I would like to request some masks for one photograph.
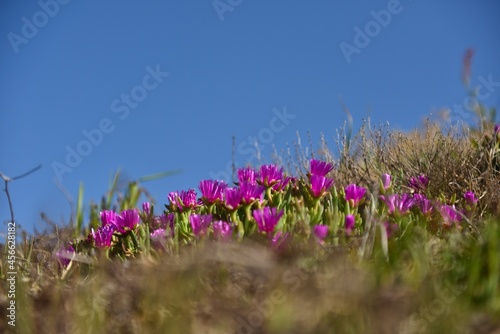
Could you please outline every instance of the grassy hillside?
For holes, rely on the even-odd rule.
[[[139,203],[145,190],[134,181],[122,193],[117,188],[118,175],[99,204],[92,204],[88,215],[84,215],[79,204],[74,223],[29,235],[18,231],[19,239],[14,252],[5,244],[0,269],[2,280],[0,295],[1,333],[16,330],[20,333],[500,333],[500,167],[499,162],[500,130],[483,117],[478,129],[446,128],[429,123],[421,130],[410,133],[395,132],[386,126],[371,127],[367,122],[358,134],[351,138],[348,131],[339,131],[336,155],[324,140],[318,150],[295,147],[295,154],[278,154],[276,163],[239,169],[231,186],[212,180],[201,180],[199,189],[168,192],[168,204]],[[15,327],[8,324],[12,299],[15,303]],[[11,272],[16,272],[13,299],[11,294],[13,286]]]

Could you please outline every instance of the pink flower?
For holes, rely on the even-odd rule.
[[[432,213],[433,209],[433,207],[432,203],[425,195],[421,194],[415,194],[413,198],[414,198],[415,204],[416,205],[418,206],[420,210],[424,215],[428,215]]]
[[[109,210],[105,210],[105,211],[100,212],[100,216],[102,225],[100,226],[105,226],[111,224],[115,225],[116,224],[116,220],[117,214],[113,211]]]
[[[144,202],[142,205],[143,212],[147,215],[149,216],[150,212],[150,203],[148,202]]]
[[[415,203],[415,200],[409,194],[405,193],[401,195],[396,194],[392,194],[385,196],[380,196],[381,199],[384,200],[388,208],[389,213],[395,213],[404,214],[408,213],[411,208]]]
[[[465,200],[467,205],[472,208],[473,207],[477,205],[478,200],[476,197],[475,193],[471,191],[466,191],[463,196]]]
[[[391,175],[386,173],[381,176],[382,184],[384,190],[388,190],[390,188],[391,184]]]
[[[278,169],[277,165],[271,164],[267,164],[269,165],[262,165],[259,170],[258,179],[259,184],[260,184],[266,187],[272,187],[282,182],[283,180],[283,168]]]
[[[191,209],[197,206],[197,197],[196,193],[194,189],[189,189],[186,191],[181,191],[180,193],[174,192],[169,193],[168,198],[172,207],[173,208],[177,207],[181,211],[187,208]]]
[[[240,189],[236,188],[231,188],[229,187],[225,189],[224,194],[224,203],[226,207],[230,210],[236,210],[239,206],[243,197],[242,196]]]
[[[92,227],[91,231],[91,235],[96,247],[101,248],[106,248],[111,246],[112,238],[114,232],[116,228],[116,226],[112,224],[111,224],[99,227],[96,232]]]
[[[282,190],[289,184],[292,179],[291,177],[283,177],[282,179],[273,186],[272,185],[272,189],[275,191],[279,191]]]
[[[256,174],[254,170],[252,168],[248,167],[246,168],[242,168],[238,169],[237,173],[238,177],[239,183],[246,183],[255,184],[256,182]]]
[[[139,222],[140,221],[140,217],[137,209],[129,209],[121,212],[121,214],[116,217],[116,226],[119,232],[124,233],[128,230],[133,230]]]
[[[425,191],[426,188],[429,182],[429,180],[426,175],[420,174],[419,176],[415,177],[411,177],[409,181],[408,185],[416,191]]]
[[[265,187],[257,184],[253,184],[245,182],[244,182],[240,184],[240,192],[244,203],[249,204],[253,202],[258,199],[262,200],[263,193],[265,189]]]
[[[360,187],[354,184],[351,184],[345,187],[345,198],[347,202],[349,202],[352,207],[354,207],[358,206],[366,192],[366,188]]]
[[[348,214],[350,215],[346,215],[345,220],[345,229],[346,235],[351,235],[355,225],[355,219],[354,215]]]
[[[460,223],[461,217],[454,205],[442,205],[440,209],[440,212],[443,218],[443,225],[446,227],[450,227],[454,224]]]
[[[150,234],[151,239],[156,240],[154,241],[162,240],[166,239],[166,233],[165,229],[161,228],[157,229],[151,233]]]
[[[331,171],[335,168],[334,167],[332,163],[329,163],[318,160],[314,159],[310,160],[310,174],[324,177]]]
[[[75,252],[74,248],[69,244],[67,247],[59,249],[56,253],[56,258],[61,266],[63,267],[67,267],[71,261],[72,258]]]
[[[253,211],[253,216],[258,226],[259,232],[271,233],[274,229],[277,224],[284,213],[282,209],[278,213],[276,208],[266,207],[262,209],[258,209]]]
[[[313,233],[316,235],[320,242],[324,242],[324,240],[328,234],[329,230],[328,226],[324,225],[315,225],[313,228]]]
[[[213,224],[214,235],[216,239],[226,241],[230,239],[232,235],[233,229],[233,225],[227,222],[221,221],[214,221]]]
[[[311,175],[310,180],[311,184],[311,188],[312,195],[316,198],[318,198],[325,194],[333,185],[334,181],[333,179],[327,178],[323,176],[315,175]]]
[[[164,214],[163,215],[157,216],[154,217],[153,223],[151,226],[152,229],[162,229],[169,232],[170,236],[174,237],[175,218],[175,214],[173,213]]]
[[[223,192],[227,186],[225,182],[221,181],[211,180],[204,180],[200,182],[199,188],[202,194],[203,199],[210,204],[217,202],[222,200]]]
[[[209,214],[207,215],[190,214],[189,219],[192,228],[193,234],[197,237],[199,237],[206,234],[207,229],[212,221],[212,215]]]
[[[151,233],[150,234],[151,241],[153,246],[158,249],[161,249],[163,245],[164,246],[166,242],[166,238],[167,234],[165,229],[162,228],[158,228],[160,229],[157,229]]]

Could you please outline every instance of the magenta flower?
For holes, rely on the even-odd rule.
[[[265,189],[265,187],[257,184],[253,184],[246,182],[244,182],[240,184],[240,193],[242,197],[244,203],[249,204],[253,202],[258,199],[262,200],[263,193]]]
[[[236,210],[239,206],[241,202],[242,198],[242,195],[240,190],[241,189],[229,187],[225,189],[224,194],[224,203],[226,207],[230,210]]]
[[[409,186],[410,187],[416,191],[425,191],[426,188],[429,182],[429,180],[425,175],[421,174],[419,176],[415,177],[411,177],[408,184]]]
[[[204,180],[200,182],[199,188],[202,194],[202,197],[210,204],[217,202],[222,200],[224,190],[227,186],[225,182],[217,180]]]
[[[172,208],[177,207],[181,210],[182,210],[182,201],[178,192],[170,192],[167,197],[170,203],[170,205]]]
[[[382,184],[384,190],[388,190],[390,188],[391,184],[391,175],[386,173],[381,176]]]
[[[114,224],[109,224],[104,226],[99,227],[96,232],[92,227],[91,231],[91,235],[96,247],[101,248],[111,247],[112,237],[114,232],[116,228]]]
[[[182,211],[187,208],[191,209],[195,207],[197,204],[197,197],[196,193],[194,189],[189,189],[186,191],[181,191],[180,193],[176,192],[173,192],[169,193],[168,198],[170,202],[171,206],[176,207],[181,211]]]
[[[290,177],[283,177],[282,179],[273,186],[272,187],[273,190],[276,191],[280,191],[284,189],[290,182],[293,179]]]
[[[461,215],[458,212],[454,205],[442,205],[440,209],[440,212],[443,218],[443,225],[446,227],[450,227],[454,224],[459,223],[461,219]]]
[[[212,221],[212,215],[209,214],[205,215],[192,214],[189,216],[189,220],[192,228],[193,234],[197,237],[199,237],[206,234],[207,229]]]
[[[410,196],[412,195],[405,193],[401,195],[395,194],[391,194],[386,197],[384,196],[380,196],[381,199],[384,200],[388,208],[389,213],[407,214],[412,207],[415,203],[415,199]]]
[[[165,240],[166,238],[166,230],[162,228],[158,228],[160,229],[157,229],[151,233],[150,234],[151,239],[156,240],[154,241]]]
[[[345,216],[345,229],[346,235],[351,235],[355,225],[355,219],[354,215],[350,214]]]
[[[260,168],[258,176],[258,180],[259,184],[263,185],[266,187],[271,187],[279,183],[283,180],[283,168],[278,169],[277,165],[271,164],[267,164],[269,165],[262,165]]]
[[[311,190],[312,194],[315,198],[319,198],[320,197],[324,194],[333,186],[334,180],[323,176],[317,175],[311,175],[310,179],[311,185]]]
[[[174,235],[175,218],[175,214],[173,213],[164,214],[157,216],[154,217],[153,222],[151,228],[155,230],[158,229],[162,229],[166,231],[168,230],[171,236],[173,237]]]
[[[147,215],[149,216],[150,212],[150,207],[151,207],[149,202],[144,202],[142,205],[143,212]]]
[[[227,222],[221,221],[214,221],[213,224],[214,235],[216,239],[226,241],[230,239],[232,235],[233,229],[233,225]]]
[[[401,214],[406,214],[412,208],[415,203],[415,199],[409,194],[407,193],[403,193],[405,194],[400,195],[398,199],[395,203],[396,204],[396,208],[399,212]]]
[[[313,228],[313,232],[319,240],[322,243],[328,234],[329,230],[328,226],[324,225],[315,225]]]
[[[424,215],[428,215],[432,213],[433,207],[432,203],[425,195],[421,194],[415,194],[413,198],[414,198],[415,205],[417,205],[420,210]]]
[[[415,204],[416,205],[417,205],[422,201],[427,198],[426,195],[422,194],[417,194],[419,193],[415,194],[414,193],[413,197]]]
[[[159,216],[160,221],[160,225],[162,228],[166,228],[167,226],[173,230],[175,218],[175,214],[173,213],[164,214],[166,213],[163,214]]]
[[[256,182],[256,175],[255,171],[251,168],[249,167],[245,167],[247,168],[242,168],[238,169],[237,173],[239,182],[242,183],[246,183],[255,184]]]
[[[116,217],[116,226],[118,231],[122,233],[124,233],[128,230],[133,230],[139,222],[140,218],[139,214],[137,209],[129,209],[121,212],[121,214]]]
[[[67,267],[71,261],[75,253],[75,251],[73,247],[69,244],[67,247],[59,249],[55,254],[56,258],[61,266],[63,267]]]
[[[494,133],[496,134],[500,133],[500,124],[495,124],[494,129]]]
[[[313,159],[311,160],[310,161],[310,174],[324,177],[330,172],[334,169],[334,167],[332,163],[328,163],[323,161]]]
[[[362,187],[358,186],[354,184],[351,184],[345,187],[345,198],[348,203],[353,207],[354,207],[358,206],[366,192],[366,189]]]
[[[474,192],[470,191],[466,191],[463,196],[465,200],[467,205],[472,208],[473,207],[477,205],[478,200]]]
[[[279,213],[276,208],[266,207],[262,209],[258,209],[253,211],[253,216],[258,226],[259,232],[271,233],[274,229],[277,224],[284,213],[282,209]]]
[[[158,249],[160,249],[165,245],[166,241],[167,233],[165,229],[161,228],[159,228],[150,233],[151,242],[154,247]]]
[[[116,225],[116,221],[117,215],[114,211],[109,210],[105,210],[105,211],[100,212],[100,216],[102,225],[100,226],[105,226],[111,224]]]

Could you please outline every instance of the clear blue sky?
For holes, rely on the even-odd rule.
[[[462,57],[468,47],[474,48],[472,83],[478,85],[491,79],[494,83],[483,88],[485,104],[499,107],[500,59],[500,1],[415,0],[393,1],[258,1],[240,0],[200,1],[73,1],[63,0],[19,1],[9,0],[0,4],[0,171],[12,177],[41,163],[42,169],[26,178],[11,183],[10,188],[18,224],[29,230],[34,226],[43,230],[41,211],[57,222],[68,221],[70,212],[68,202],[52,180],[58,177],[65,188],[76,198],[79,182],[85,183],[85,200],[98,200],[106,190],[111,174],[120,168],[132,179],[161,171],[181,169],[181,174],[144,184],[162,206],[168,192],[197,186],[199,181],[213,176],[221,178],[231,157],[231,138],[234,134],[239,147],[236,158],[240,165],[252,159],[251,137],[256,137],[268,157],[273,143],[279,150],[294,139],[298,130],[305,139],[307,130],[311,130],[313,142],[317,143],[322,131],[330,142],[346,118],[339,102],[340,95],[352,113],[357,128],[363,117],[371,116],[373,124],[388,121],[393,127],[407,130],[417,126],[424,117],[436,109],[464,104],[465,92],[461,82]],[[9,220],[7,201],[3,192],[0,198],[0,221]],[[81,153],[80,159],[73,157],[67,162],[68,149]],[[91,136],[93,143],[84,135],[85,130]]]

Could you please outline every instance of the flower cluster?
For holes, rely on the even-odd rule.
[[[427,176],[421,174],[418,176],[410,178],[408,182],[412,192],[408,193],[397,194],[391,193],[380,195],[380,199],[385,206],[391,220],[384,223],[389,235],[393,235],[399,229],[399,225],[393,222],[399,221],[398,218],[408,216],[413,212],[419,214],[432,226],[436,226],[436,221],[443,229],[448,229],[454,226],[460,227],[460,223],[465,216],[471,216],[476,208],[478,201],[475,193],[469,190],[463,194],[463,202],[462,209],[457,208],[455,204],[448,204],[438,200],[431,200],[423,193],[427,188],[429,181]],[[390,174],[383,177],[384,190],[389,190],[390,186]]]
[[[89,237],[94,242],[96,247],[101,248],[109,248],[112,244],[114,232],[123,234],[129,231],[133,231],[140,221],[139,211],[136,209],[127,209],[129,210],[124,210],[119,214],[113,211],[109,210],[102,211],[100,214],[101,222],[101,226],[94,230],[92,228]]]
[[[118,213],[112,210],[103,210],[100,214],[100,225],[94,224],[87,237],[87,244],[110,253],[125,256],[132,256],[145,250],[148,246],[157,251],[182,244],[196,243],[208,238],[224,242],[256,233],[267,238],[273,249],[283,249],[297,232],[322,244],[335,240],[347,242],[362,235],[365,225],[363,212],[368,208],[378,208],[378,212],[372,212],[372,216],[378,220],[389,238],[397,238],[409,223],[420,222],[431,231],[446,231],[454,228],[463,229],[462,221],[473,217],[479,203],[475,192],[467,191],[458,199],[429,199],[429,178],[423,174],[408,179],[409,191],[400,193],[393,190],[404,188],[393,187],[391,174],[385,173],[380,176],[380,192],[378,203],[370,203],[373,197],[367,188],[354,183],[348,184],[337,190],[334,179],[328,175],[334,170],[334,165],[329,162],[311,159],[307,179],[295,178],[286,175],[284,169],[270,163],[257,169],[248,167],[237,169],[238,180],[231,186],[220,180],[202,180],[199,184],[200,195],[193,189],[168,193],[168,204],[160,215],[154,215],[154,206],[148,202],[142,203],[142,211],[135,209],[127,209]],[[56,257],[62,266],[68,266],[78,247],[73,244],[56,252]],[[144,243],[144,237],[149,238],[150,243]]]

